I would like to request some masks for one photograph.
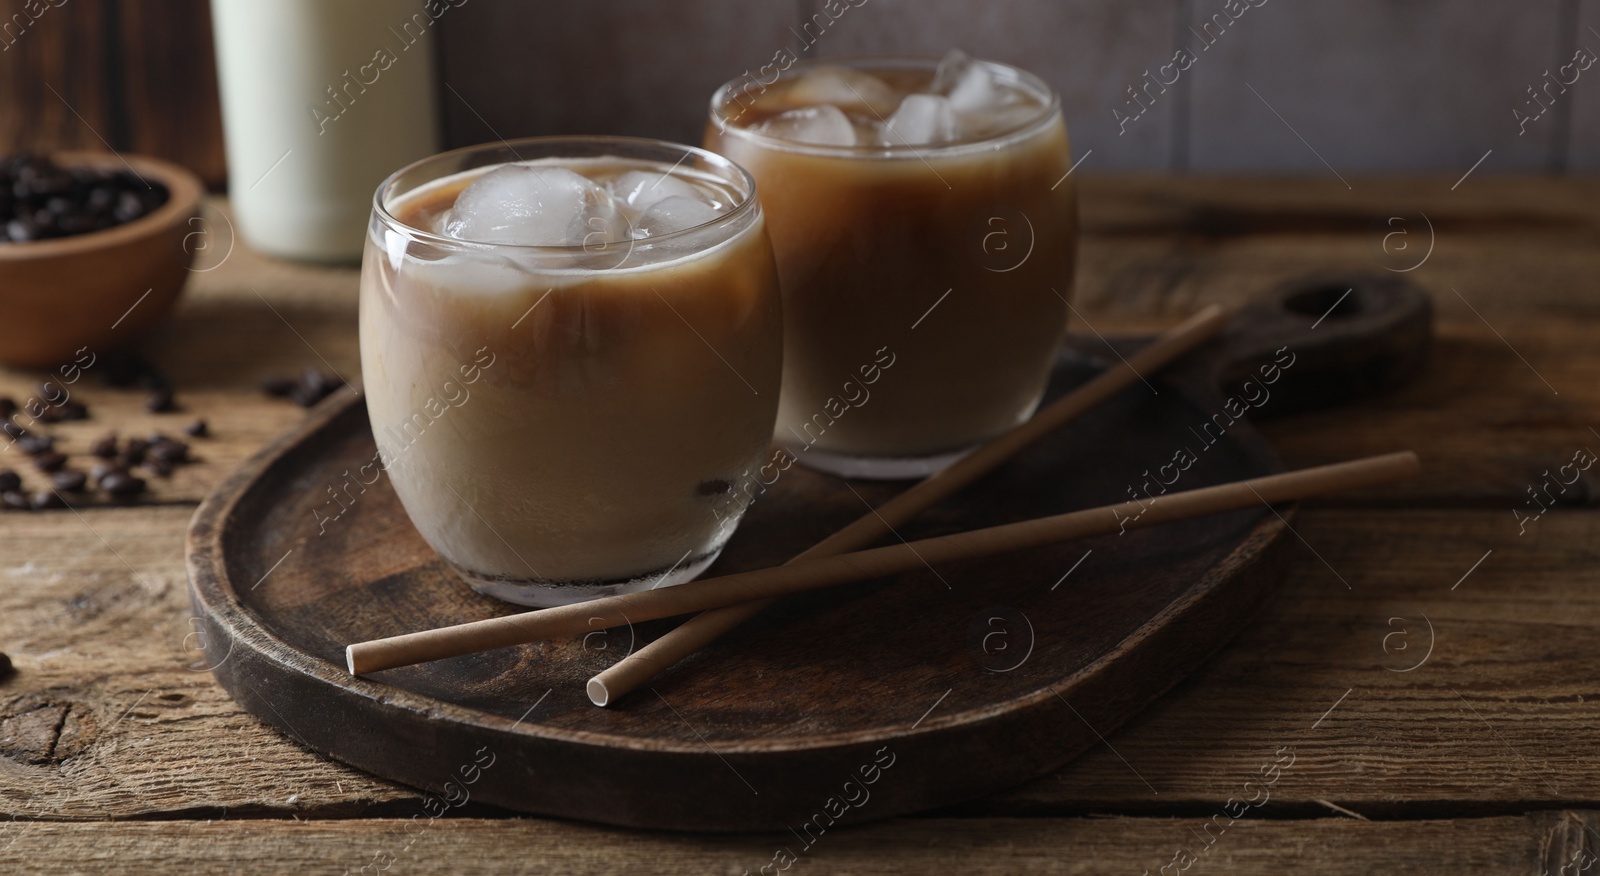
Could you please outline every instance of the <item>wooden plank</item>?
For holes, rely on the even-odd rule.
[[[109,150],[120,143],[113,97],[108,88],[112,68],[110,6],[106,0],[83,0],[68,4],[5,0],[0,3],[0,121],[0,155],[16,151],[45,152],[64,149]]]
[[[122,60],[120,81],[126,106],[129,150],[171,160],[197,173],[213,191],[224,187],[227,179],[209,4],[203,0],[162,0],[123,0],[118,9],[118,37]]]
[[[456,3],[439,19],[440,97],[446,145],[454,147],[536,135],[615,134],[654,137],[692,144],[701,143],[712,93],[725,81],[773,62],[775,54],[796,42],[789,29],[798,26],[798,7],[790,3],[730,4],[713,0],[685,0],[669,6],[636,0],[599,5],[567,4],[545,5]]]
[[[46,876],[111,866],[137,873],[231,872],[268,862],[278,872],[449,872],[464,875],[512,872],[598,874],[615,872],[769,874],[800,864],[809,873],[895,874],[951,872],[978,874],[1176,873],[1200,863],[1206,872],[1249,874],[1312,873],[1555,873],[1564,865],[1576,873],[1594,853],[1577,842],[1593,814],[1567,812],[1481,819],[1372,823],[1342,818],[1282,822],[1253,815],[1270,811],[1270,804],[1235,821],[1222,814],[1214,819],[911,819],[858,828],[834,828],[805,838],[798,834],[719,836],[626,832],[541,820],[442,819],[342,821],[194,821],[106,824],[17,823],[0,827],[10,858],[29,861],[30,872]]]
[[[1567,146],[1565,170],[1574,173],[1591,174],[1600,169],[1600,93],[1592,88],[1572,88],[1561,99],[1570,102],[1571,130]],[[1600,0],[1579,0],[1575,23],[1576,31],[1561,48],[1562,56],[1560,65],[1551,68],[1561,79],[1570,80],[1575,75],[1590,75],[1570,65],[1570,58],[1581,48],[1593,57],[1600,57],[1600,36],[1595,31],[1600,28]]]
[[[1222,175],[1167,176],[1149,175],[1085,176],[1079,185],[1082,228],[1086,235],[1178,234],[1213,240],[1231,240],[1246,236],[1376,235],[1375,256],[1383,235],[1396,229],[1386,222],[1400,210],[1426,213],[1444,237],[1454,233],[1478,235],[1505,233],[1526,239],[1579,240],[1600,221],[1591,207],[1600,182],[1588,177],[1561,178],[1483,173],[1481,168],[1469,176],[1352,177],[1350,190],[1316,176],[1260,177]]]
[[[1327,800],[1372,817],[1597,805],[1600,795],[1590,771],[1600,706],[1588,686],[1592,634],[1587,620],[1600,611],[1594,544],[1600,544],[1600,518],[1585,512],[1552,511],[1520,537],[1509,510],[1383,512],[1309,509],[1295,527],[1311,549],[1298,549],[1280,596],[1216,658],[1108,741],[1063,770],[965,809],[978,814],[1191,813],[1224,800],[1288,749],[1294,758],[1272,791],[1275,812],[1299,815],[1324,813]],[[0,813],[26,816],[40,800],[53,818],[120,818],[219,811],[312,815],[388,811],[415,793],[321,759],[248,717],[194,662],[180,553],[187,507],[5,516],[0,531],[0,617],[7,618],[0,648],[11,653],[20,671],[0,690]],[[715,745],[718,727],[698,728]]]
[[[1550,512],[1519,536],[1519,526],[1508,509],[1478,512],[1392,511],[1309,511],[1297,529],[1306,542],[1276,601],[1217,658],[1111,740],[1117,751],[1100,750],[1036,783],[989,802],[1001,809],[1063,806],[1072,811],[1135,808],[1156,812],[1176,799],[1217,793],[1249,777],[1282,745],[1299,755],[1274,797],[1308,806],[1327,799],[1371,817],[1421,808],[1477,807],[1519,812],[1555,799],[1588,801],[1600,798],[1589,764],[1600,705],[1589,692],[1587,665],[1600,575],[1595,566],[1600,520],[1586,512]]]
[[[1539,85],[1543,70],[1553,69],[1568,14],[1559,0],[1532,0],[1515,7],[1479,2],[1469,6],[1438,0],[1397,5],[1378,0],[1359,0],[1338,4],[1286,4],[1263,8],[1206,0],[1188,4],[1190,15],[1179,40],[1197,59],[1172,87],[1192,89],[1191,168],[1212,172],[1320,172],[1329,185],[1343,188],[1335,172],[1349,179],[1356,172],[1464,172],[1492,147],[1486,166],[1491,171],[1549,172],[1555,148],[1565,145],[1558,111],[1520,128],[1511,110],[1541,112],[1523,89]],[[1357,47],[1361,51],[1317,50],[1310,47]],[[1383,93],[1381,101],[1364,96]]]
[[[1263,424],[1263,431],[1292,465],[1304,465],[1403,447],[1418,449],[1433,475],[1387,493],[1393,501],[1504,504],[1585,445],[1600,449],[1591,394],[1594,346],[1586,320],[1600,315],[1587,293],[1600,273],[1600,257],[1592,243],[1600,229],[1592,184],[1550,180],[1484,178],[1452,192],[1450,180],[1357,181],[1357,191],[1229,178],[1087,179],[1082,186],[1085,235],[1077,294],[1095,328],[1103,332],[1148,330],[1156,318],[1172,319],[1206,302],[1240,303],[1272,285],[1315,273],[1383,275],[1415,266],[1404,274],[1433,292],[1440,334],[1432,365],[1419,380],[1389,396]],[[1592,492],[1571,491],[1564,500],[1583,503]]]

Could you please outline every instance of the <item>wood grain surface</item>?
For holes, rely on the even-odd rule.
[[[1079,309],[1105,335],[1151,333],[1205,302],[1237,303],[1271,284],[1319,270],[1368,272],[1416,264],[1433,225],[1436,245],[1410,277],[1434,294],[1441,329],[1433,360],[1416,384],[1344,409],[1265,420],[1260,429],[1292,467],[1407,446],[1423,454],[1425,477],[1386,491],[1303,509],[1281,592],[1216,658],[1079,760],[1027,785],[941,814],[831,832],[804,856],[818,872],[929,872],[958,859],[973,871],[1158,872],[1199,830],[1289,748],[1295,758],[1270,788],[1270,801],[1234,822],[1192,872],[1553,872],[1592,853],[1600,708],[1592,689],[1600,530],[1590,469],[1538,517],[1527,491],[1585,449],[1600,450],[1594,284],[1600,276],[1600,181],[1473,178],[1452,193],[1452,180],[1301,181],[1086,179]],[[38,872],[78,872],[98,865],[178,872],[247,869],[358,871],[382,851],[395,856],[392,872],[491,872],[516,867],[756,873],[787,834],[727,838],[641,833],[519,818],[471,802],[433,821],[416,793],[320,758],[242,711],[196,663],[182,559],[184,529],[200,496],[303,411],[255,392],[258,379],[314,366],[356,378],[355,273],[276,263],[235,247],[219,269],[196,275],[173,320],[147,344],[147,355],[175,378],[183,406],[208,418],[216,437],[192,443],[202,460],[156,486],[153,506],[0,514],[0,641],[20,670],[0,687],[0,847]],[[188,415],[143,414],[141,393],[85,384],[94,419],[59,427],[74,454],[111,425],[128,434],[180,427]],[[25,395],[39,375],[0,371],[0,392]],[[419,814],[430,829],[405,852],[404,823]],[[1414,253],[1384,244],[1405,218]],[[220,254],[226,214],[212,205]]]

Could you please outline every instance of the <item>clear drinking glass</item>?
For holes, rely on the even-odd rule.
[[[726,83],[712,98],[705,145],[744,166],[756,179],[778,262],[785,312],[785,364],[775,439],[810,467],[854,477],[925,477],[1031,416],[1042,396],[1067,320],[1075,263],[1078,212],[1067,135],[1056,95],[1040,79],[1011,66],[957,57],[953,59],[863,59],[797,63],[767,81],[745,77]],[[913,143],[884,124],[903,108],[901,96],[937,87],[978,110],[970,134],[948,142]],[[786,135],[781,113],[834,101],[845,110],[857,144],[815,142],[833,136],[827,127],[809,143]]]
[[[446,152],[401,169],[376,193],[361,274],[360,341],[366,400],[381,462],[417,531],[475,590],[525,605],[546,606],[690,580],[710,565],[734,530],[750,498],[731,486],[766,454],[779,394],[782,340],[781,307],[771,249],[751,177],[727,159],[692,147],[632,138],[572,137],[530,139]],[[643,171],[669,189],[687,183],[722,210],[714,219],[684,230],[633,239],[628,230],[592,219],[580,245],[533,246],[463,241],[434,230],[463,188],[493,167],[530,161],[535,168],[565,168],[614,181],[621,171]]]

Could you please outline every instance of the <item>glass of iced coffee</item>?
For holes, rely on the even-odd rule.
[[[1031,416],[1042,394],[1067,321],[1076,250],[1076,198],[1067,137],[1056,95],[1036,77],[1015,68],[951,53],[943,59],[873,59],[802,63],[729,82],[713,96],[706,145],[744,166],[756,179],[778,262],[786,328],[783,387],[775,435],[804,465],[852,477],[925,477]]]
[[[738,477],[765,457],[778,402],[782,348],[781,306],[773,257],[751,178],[727,159],[693,147],[629,138],[536,138],[454,151],[415,163],[391,176],[377,191],[361,274],[360,341],[366,402],[380,460],[416,529],[476,590],[511,602],[544,606],[687,581],[708,567],[736,527],[749,498],[732,490]]]

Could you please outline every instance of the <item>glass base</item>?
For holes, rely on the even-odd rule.
[[[723,549],[721,544],[706,554],[654,572],[615,581],[554,581],[542,579],[523,579],[500,576],[487,576],[457,567],[457,571],[474,590],[489,597],[516,604],[538,608],[545,608],[577,603],[605,597],[675,585],[693,580],[705,571],[718,557]]]
[[[791,452],[799,463],[811,469],[847,478],[877,480],[922,479],[937,473],[972,452],[975,447],[921,457],[869,457],[830,453],[812,448]]]

